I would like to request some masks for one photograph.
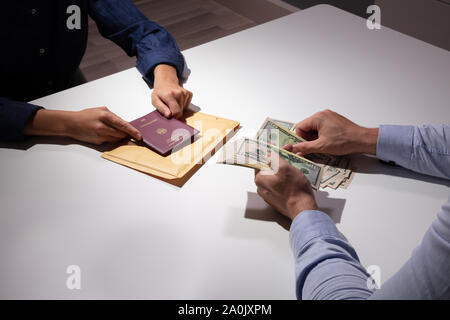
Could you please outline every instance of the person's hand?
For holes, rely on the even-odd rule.
[[[183,110],[189,106],[191,102],[193,94],[189,91],[180,86],[178,78],[176,73],[176,69],[169,65],[159,64],[154,70],[155,79],[154,84],[154,88],[151,96],[152,100],[152,103],[161,114],[168,118],[173,117],[178,118],[183,114]]]
[[[130,136],[138,140],[142,139],[141,135],[137,129],[130,124],[113,113],[105,107],[100,107],[81,110],[72,114],[72,119],[67,126],[68,135],[74,139],[99,145],[105,142],[113,142],[121,140],[128,136]]]
[[[376,154],[376,147],[378,135],[378,128],[365,128],[358,125],[337,113],[330,110],[326,110],[317,113],[310,117],[296,124],[296,134],[309,141],[300,143],[293,145],[285,145],[284,149],[302,156],[312,153],[325,153],[335,155],[343,155],[353,153],[361,153]]]
[[[105,142],[114,142],[130,136],[138,140],[142,139],[141,135],[137,129],[110,111],[105,107],[92,108],[74,112],[69,111],[51,110],[42,109],[37,111],[35,115],[25,125],[23,133],[27,135],[54,136],[64,136],[73,138],[80,141],[96,144],[101,144]]]
[[[318,209],[312,189],[311,184],[300,170],[292,166],[287,162],[276,154],[271,154],[271,163],[278,160],[278,170],[274,171],[270,169],[256,172],[254,181],[257,187],[257,193],[271,206],[279,212],[292,220],[300,213],[305,210],[316,210]]]

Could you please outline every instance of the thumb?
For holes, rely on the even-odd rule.
[[[299,155],[302,156],[313,153],[322,153],[322,147],[321,143],[320,138],[312,141],[307,141],[298,143],[292,146],[292,150],[291,152]]]

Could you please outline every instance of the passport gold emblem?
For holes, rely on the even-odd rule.
[[[159,134],[162,135],[166,133],[167,131],[167,129],[163,128],[159,128],[155,131]]]

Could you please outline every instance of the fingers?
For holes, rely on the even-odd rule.
[[[104,113],[102,118],[101,120],[105,123],[111,127],[128,135],[138,140],[139,140],[143,139],[139,131],[129,123],[119,117],[113,113],[109,111],[105,113]],[[117,136],[116,132],[112,133],[111,129],[108,134],[109,134],[113,136]]]
[[[264,200],[267,197],[270,192],[271,191],[269,191],[263,187],[257,187],[257,194],[261,196]]]
[[[302,156],[307,155],[313,153],[324,153],[323,146],[321,139],[320,138],[312,141],[303,142],[296,144],[290,147],[292,149],[287,151],[289,151],[298,155]]]
[[[186,95],[187,97],[186,102],[184,106],[184,108],[188,108],[191,103],[193,95],[193,93],[187,90],[186,91]]]
[[[280,158],[278,154],[273,153],[268,157],[270,169],[262,170],[258,171],[255,175],[254,181],[257,186],[264,188],[268,190],[275,190],[280,180],[280,179],[284,179],[278,174],[280,171],[280,166],[284,167],[289,165],[287,162]]]
[[[100,126],[100,130],[97,132],[104,136],[109,136],[118,139],[122,139],[128,136],[128,134],[122,131],[110,126],[110,125],[102,123],[102,126]]]
[[[179,96],[178,100],[173,97],[168,97],[162,102],[165,102],[167,106],[168,105],[170,110],[173,117],[178,118],[182,115],[183,111],[183,107],[184,101],[183,96]]]
[[[282,148],[287,151],[292,152],[293,148],[293,145],[287,144],[282,147]]]
[[[168,118],[172,116],[172,114],[169,107],[161,100],[155,92],[153,92],[151,96],[153,106],[163,115]]]
[[[298,123],[295,125],[296,134],[308,140],[312,140],[313,138],[317,137],[317,132],[319,129],[320,124],[321,120],[314,115],[310,117],[309,117]]]

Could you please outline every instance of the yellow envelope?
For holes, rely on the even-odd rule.
[[[198,170],[201,165],[209,159],[234,133],[239,126],[239,122],[217,117],[188,109],[180,120],[200,131],[193,143],[175,148],[172,153],[164,157],[146,147],[140,143],[130,141],[110,151],[103,153],[102,156],[104,158],[151,175],[174,185],[181,186]]]

